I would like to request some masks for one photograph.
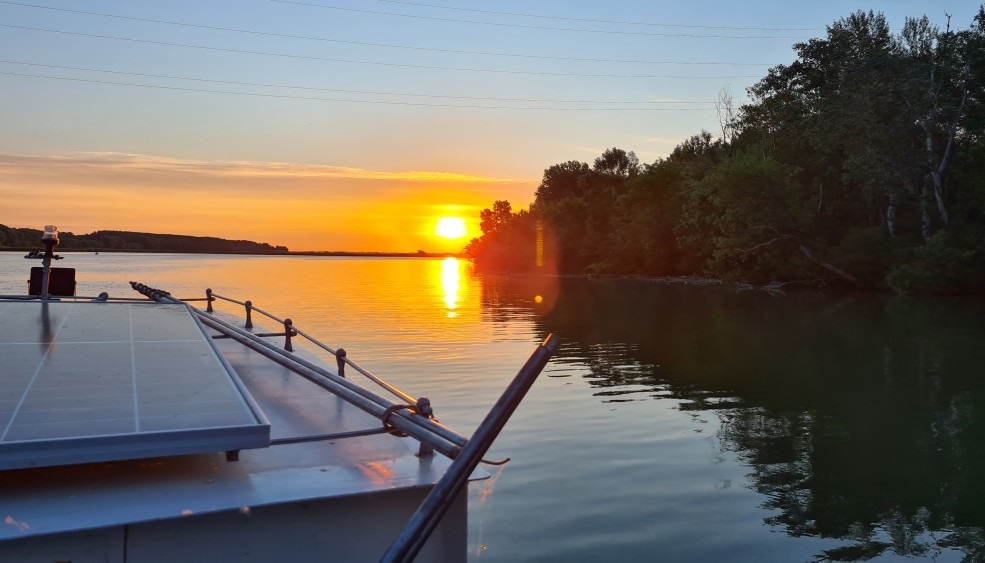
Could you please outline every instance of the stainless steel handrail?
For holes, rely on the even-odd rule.
[[[185,305],[200,318],[203,324],[224,335],[235,340],[346,400],[355,406],[380,419],[388,427],[417,439],[422,445],[422,454],[430,454],[429,447],[452,459],[456,458],[467,441],[465,437],[442,425],[414,405],[396,404],[351,381],[302,358],[291,352],[268,342],[252,333],[187,304],[163,290],[153,288],[131,281],[133,289],[156,301]],[[427,400],[419,399],[418,404]]]
[[[348,358],[347,351],[341,348],[333,349],[290,323],[294,333],[303,337],[309,342],[335,356],[340,365],[348,365],[361,374],[400,399],[410,404],[416,404],[419,400],[363,368]],[[249,311],[255,311],[279,323],[283,324],[291,319],[282,319],[274,315],[252,305],[250,301],[241,301],[215,293],[210,289],[206,289],[206,295],[211,309],[211,299],[218,299],[244,306]],[[344,373],[339,374],[344,377]]]

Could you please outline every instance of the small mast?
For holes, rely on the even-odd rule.
[[[59,244],[58,231],[57,226],[53,225],[45,225],[41,241],[45,246],[45,252],[42,259],[43,268],[41,294],[41,300],[50,300],[49,285],[52,259],[59,259],[60,257],[53,254],[53,248]]]

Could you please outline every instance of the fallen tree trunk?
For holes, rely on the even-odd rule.
[[[857,278],[845,271],[835,266],[816,257],[811,250],[802,244],[800,246],[801,252],[810,260],[816,264],[829,271],[848,281],[858,288],[864,287],[863,285]]]

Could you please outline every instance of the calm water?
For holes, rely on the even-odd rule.
[[[985,557],[985,305],[972,301],[916,301],[810,293],[773,297],[762,292],[642,281],[475,276],[466,264],[440,260],[156,255],[70,255],[58,265],[78,269],[78,294],[138,297],[126,283],[131,280],[166,289],[179,297],[201,297],[206,287],[292,319],[302,329],[348,351],[351,358],[413,394],[430,396],[440,420],[463,433],[470,434],[536,344],[549,332],[557,332],[565,343],[486,457],[514,459],[487,482],[472,488],[469,546],[472,561],[894,561],[898,560],[979,561]],[[24,293],[29,263],[17,254],[0,254],[0,293]]]

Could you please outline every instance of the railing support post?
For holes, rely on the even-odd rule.
[[[344,378],[345,376],[344,372],[345,368],[347,354],[344,348],[339,348],[336,352],[336,358],[338,371],[338,375]]]
[[[214,299],[212,295],[212,291],[210,287],[205,290],[206,294],[207,304],[207,312],[210,313],[214,312],[213,308],[212,303]]]
[[[296,335],[293,329],[292,324],[292,320],[288,318],[284,320],[285,338],[285,350],[292,352],[294,351],[292,343],[291,338]]]
[[[245,311],[246,317],[245,324],[245,328],[249,329],[253,329],[252,316],[251,317],[252,309],[252,303],[250,300],[246,300],[244,306],[245,304]]]
[[[415,408],[417,414],[424,416],[428,418],[433,418],[433,410],[429,399],[425,397],[422,397],[417,400]],[[434,454],[434,449],[429,445],[422,441],[421,441],[418,453],[418,457],[432,457]]]

